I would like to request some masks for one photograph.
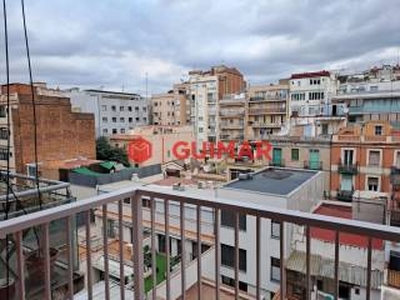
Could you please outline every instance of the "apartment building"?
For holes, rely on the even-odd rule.
[[[217,197],[245,201],[255,206],[260,205],[309,212],[319,201],[323,194],[324,179],[322,173],[316,171],[279,168],[265,168],[248,176],[242,175],[237,179],[227,184],[221,188],[217,189]],[[290,243],[293,227],[287,224],[283,229],[283,238],[281,234],[280,223],[267,219],[262,219],[260,229],[262,238],[260,242],[261,252],[261,260],[257,266],[254,258],[256,254],[256,218],[239,214],[239,289],[255,296],[256,278],[255,269],[260,268],[261,276],[261,296],[268,300],[272,298],[279,288],[280,278],[280,260],[288,258],[291,252]],[[221,257],[221,282],[233,286],[235,282],[234,267],[235,240],[234,236],[235,220],[235,211],[222,210],[221,215],[220,239]],[[284,258],[280,258],[280,238],[285,239]]]
[[[366,299],[367,275],[369,271],[367,266],[368,246],[368,239],[352,234],[340,235],[339,242],[339,247],[340,259],[339,270],[340,278],[338,292],[338,298],[356,300]],[[334,231],[315,228],[310,229],[311,242],[310,265],[312,266],[311,287],[313,299],[335,299],[334,281],[335,237]],[[306,249],[305,228],[298,226],[294,232],[293,241],[294,249],[287,261],[286,266],[287,290],[288,298],[299,299],[306,299],[306,286],[305,282],[306,274],[304,266],[306,265]],[[372,243],[371,256],[372,256],[371,273],[371,292],[370,299],[380,299],[380,291],[381,287],[384,282],[385,258],[385,245],[383,241],[374,239]],[[338,217],[351,220],[354,219],[354,213],[351,205],[334,202],[323,202],[313,209],[313,214],[332,217]]]
[[[391,79],[379,78],[360,77],[353,75],[355,76],[341,78],[342,82],[339,87],[338,94],[332,98],[332,103],[340,104],[344,104],[348,106],[348,119],[350,123],[358,123],[367,122],[371,120],[389,121],[395,123],[400,123],[400,80]]]
[[[37,134],[37,149],[39,168],[39,175],[42,168],[53,161],[72,159],[79,157],[84,157],[90,159],[95,159],[95,122],[93,114],[72,112],[70,99],[56,95],[50,95],[42,88],[41,93],[35,86],[36,125],[33,121],[33,109],[30,85],[16,83],[9,86],[11,107],[7,110],[7,85],[1,86],[0,103],[0,143],[1,147],[0,158],[0,168],[6,168],[6,160],[9,155],[11,171],[22,174],[35,175],[34,138],[34,126],[36,126]],[[7,128],[7,113],[10,113],[11,124],[9,132]],[[10,133],[10,151],[6,150],[8,135]]]
[[[119,134],[110,136],[109,140],[111,145],[128,150],[128,145],[133,142],[143,138],[151,144],[151,152],[148,160],[138,163],[134,161],[130,162],[137,167],[141,167],[161,164],[178,159],[180,157],[175,157],[173,151],[173,146],[180,142],[187,142],[190,149],[190,144],[194,139],[193,128],[190,126],[158,126],[153,125],[149,126],[138,127],[131,131],[125,134]],[[182,149],[176,149],[181,153]]]
[[[289,80],[290,90],[290,116],[295,117],[314,117],[319,115],[323,112],[325,105],[331,104],[331,99],[336,93],[338,86],[338,81],[335,74],[328,71],[321,71],[317,72],[312,72],[292,74]]]
[[[190,113],[188,114],[186,91],[184,85],[174,85],[174,89],[167,93],[152,95],[151,100],[151,108],[152,124],[157,125],[167,126],[182,125],[189,124],[190,120]]]
[[[339,200],[348,201],[352,201],[352,196],[355,190],[361,190],[382,192],[387,193],[391,193],[390,178],[391,167],[399,164],[400,156],[400,135],[398,130],[393,129],[389,122],[385,121],[370,121],[362,125],[357,124],[344,128],[332,137],[331,180],[331,194]]]
[[[219,137],[220,141],[241,141],[245,139],[246,116],[246,102],[245,93],[240,94],[224,95],[222,99],[219,102]]]
[[[248,139],[253,140],[261,140],[280,131],[285,122],[287,121],[289,110],[288,104],[289,90],[289,86],[285,84],[280,84],[276,85],[270,84],[272,85],[249,86],[247,90],[247,104],[248,122],[246,128],[246,134]]]
[[[219,140],[219,123],[218,119],[219,115],[219,101],[227,94],[234,94],[243,92],[246,84],[241,73],[235,68],[230,68],[223,65],[214,67],[207,71],[201,71],[197,70],[189,72],[188,89],[188,93],[190,101],[191,113],[191,123],[194,128],[195,136],[198,144],[205,141],[215,142]]]
[[[105,136],[109,136],[113,134],[124,134],[135,127],[149,124],[149,105],[148,100],[137,94],[132,93],[97,90],[86,90],[80,91],[77,87],[63,91],[64,95],[70,98],[74,111],[92,113],[95,117],[95,121],[96,137]]]

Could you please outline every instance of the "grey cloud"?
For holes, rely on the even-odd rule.
[[[112,88],[125,88],[143,92],[145,72],[149,73],[149,88],[153,93],[167,90],[191,68],[204,68],[221,63],[237,66],[251,83],[262,83],[289,76],[292,72],[321,69],[344,64],[349,68],[368,67],[371,63],[392,62],[396,59],[396,46],[399,50],[398,33],[400,29],[400,2],[396,0],[349,0],[325,1],[315,0],[293,1],[285,0],[253,1],[248,0],[226,1],[203,1],[154,0],[130,1],[121,0],[107,1],[52,1],[39,0],[27,2],[28,21],[35,77],[55,85],[105,86]],[[10,39],[13,79],[21,81],[27,78],[18,1],[9,1],[10,10]],[[0,64],[0,80],[4,82],[4,64]],[[4,48],[4,41],[0,39],[0,48]]]

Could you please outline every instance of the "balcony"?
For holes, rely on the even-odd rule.
[[[305,254],[307,262],[304,266],[304,289],[306,297],[301,299],[311,299],[312,289],[311,241],[310,228],[318,228],[331,231],[338,237],[334,243],[335,250],[332,259],[332,283],[335,290],[339,292],[339,269],[340,265],[339,234],[357,234],[369,241],[366,272],[372,274],[372,239],[400,242],[400,229],[382,225],[332,217],[322,217],[318,215],[262,205],[236,200],[211,197],[196,193],[167,190],[144,186],[129,188],[119,191],[101,195],[0,222],[0,240],[12,235],[16,250],[16,268],[12,276],[15,287],[15,299],[32,299],[27,294],[26,276],[27,266],[29,262],[24,254],[26,246],[22,240],[23,232],[33,227],[40,227],[44,229],[44,240],[41,280],[44,287],[44,293],[40,299],[50,300],[57,282],[52,271],[53,262],[50,249],[49,223],[64,220],[69,224],[79,214],[85,216],[82,231],[86,238],[84,242],[87,251],[80,252],[80,256],[86,259],[85,264],[87,283],[84,298],[75,296],[76,299],[110,299],[110,291],[124,299],[176,299],[180,297],[188,299],[232,299],[262,299],[262,282],[267,279],[261,271],[261,261],[264,251],[261,247],[263,221],[270,218],[281,224],[277,244],[281,258],[273,273],[281,279],[277,286],[281,300],[287,299],[286,276],[285,265],[287,261],[285,249],[289,249],[288,239],[283,238],[287,228],[298,226],[307,232],[304,238],[307,246]],[[255,281],[254,290],[249,293],[239,290],[239,265],[239,237],[240,215],[245,215],[254,219],[255,229],[244,233],[255,236],[255,256],[247,259],[254,260],[254,269],[247,269],[246,273],[254,273]],[[221,262],[221,209],[232,211],[235,221],[232,230],[234,242],[233,251],[234,255],[232,271],[234,279],[233,287],[221,283],[221,269],[226,268]],[[93,212],[101,224],[100,229],[103,273],[99,282],[95,282],[93,267],[97,261],[92,260],[94,244],[91,237],[95,233],[91,219]],[[170,244],[170,236],[180,237],[180,257],[190,257],[185,241],[190,239],[197,241],[195,250],[202,255],[196,255],[195,259],[183,259],[174,267]],[[72,242],[66,244],[66,258],[67,264],[66,274],[67,284],[62,299],[74,299],[73,255]],[[125,223],[131,224],[132,240],[128,254],[129,261],[133,261],[129,266],[125,266],[124,228]],[[116,221],[118,230],[115,235],[117,254],[113,254],[109,242],[108,221],[111,217]],[[156,234],[165,234],[165,255],[162,260],[167,267],[159,268],[160,262],[156,247]],[[372,275],[365,277],[366,298],[371,300]],[[157,270],[165,272],[165,280],[160,283],[157,276],[158,272],[152,272],[148,266],[157,266]],[[126,274],[129,281],[125,284],[117,284],[114,277],[125,278]],[[72,237],[72,226],[67,226],[65,232],[67,236]],[[206,250],[202,250],[203,242],[212,245]],[[148,248],[141,247],[145,240]]]
[[[342,161],[339,161],[338,166],[338,172],[342,174],[356,175],[358,171],[358,163],[356,162],[355,164],[351,163],[352,164],[346,163],[344,165]]]
[[[389,268],[388,273],[387,284],[392,287],[394,287],[398,289],[400,289],[400,271],[390,270]]]
[[[392,185],[400,185],[400,167],[396,166],[392,166],[391,168],[390,177],[390,181]]]
[[[351,191],[341,190],[337,190],[337,194],[336,196],[337,200],[347,202],[352,202],[353,198],[354,191],[353,190]]]
[[[315,161],[305,160],[303,163],[303,165],[304,169],[317,170],[322,170],[323,168],[323,162],[321,161]]]

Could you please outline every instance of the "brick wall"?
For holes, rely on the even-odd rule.
[[[38,161],[43,162],[53,160],[62,160],[74,158],[81,156],[91,159],[95,159],[96,155],[95,150],[95,127],[93,114],[75,113],[71,113],[71,105],[68,98],[64,98],[36,95],[35,99],[36,103],[37,128]],[[21,85],[13,87],[18,93],[18,105],[14,105],[12,112],[12,117],[14,132],[15,153],[16,167],[17,172],[26,173],[26,164],[34,162],[34,135],[33,112],[30,94],[30,89],[26,89],[27,85]]]

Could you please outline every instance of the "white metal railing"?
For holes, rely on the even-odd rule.
[[[334,266],[335,299],[338,299],[339,281],[339,233],[350,233],[368,237],[368,258],[367,299],[370,299],[372,256],[372,238],[400,242],[400,228],[351,220],[294,211],[235,200],[198,195],[183,191],[165,190],[152,187],[136,187],[97,196],[76,202],[71,203],[0,222],[0,239],[4,239],[8,234],[15,237],[17,262],[16,275],[16,280],[18,299],[27,299],[24,279],[25,263],[23,250],[22,231],[35,226],[42,226],[44,230],[44,277],[45,295],[44,299],[51,300],[51,282],[49,240],[49,225],[51,221],[67,219],[66,234],[67,238],[68,284],[68,294],[67,299],[73,299],[73,274],[72,263],[73,243],[71,236],[71,220],[79,213],[86,213],[86,248],[91,249],[91,240],[90,211],[101,207],[103,226],[107,221],[107,205],[116,202],[118,206],[119,240],[120,278],[124,278],[123,233],[123,222],[126,222],[123,212],[124,199],[130,198],[131,212],[131,221],[133,228],[133,245],[141,245],[143,240],[142,197],[150,199],[151,238],[152,266],[156,265],[155,202],[164,201],[164,227],[166,238],[166,265],[169,266],[170,260],[169,240],[170,230],[169,205],[170,201],[179,203],[180,209],[180,218],[181,252],[185,255],[185,206],[194,206],[196,211],[196,221],[197,254],[202,253],[201,247],[202,235],[201,230],[202,208],[206,207],[214,210],[215,291],[215,298],[220,300],[220,289],[221,285],[220,272],[221,261],[220,230],[220,210],[227,210],[235,213],[234,239],[235,257],[234,261],[235,287],[236,300],[239,294],[239,214],[245,214],[256,218],[256,254],[255,258],[256,264],[256,293],[257,299],[261,299],[261,273],[260,269],[261,249],[261,220],[265,218],[280,222],[280,257],[284,257],[285,238],[284,233],[284,224],[296,224],[306,227],[306,300],[311,298],[310,227],[316,227],[335,231],[335,262]],[[141,246],[135,248],[133,257],[134,281],[134,291],[135,299],[145,299],[143,271],[143,250]],[[106,227],[103,227],[105,278],[105,299],[110,299],[110,277],[108,273],[109,256]],[[86,251],[87,265],[87,287],[88,299],[93,299],[91,251]],[[280,289],[281,300],[286,298],[285,261],[280,259]],[[167,266],[166,275],[166,299],[171,299],[171,277],[170,270]],[[181,287],[186,287],[186,261],[181,260]],[[197,273],[198,278],[202,278],[201,257],[198,254]],[[197,299],[202,299],[201,279],[197,291]],[[125,299],[125,286],[121,284],[121,299]],[[186,288],[182,288],[182,299],[186,299]],[[157,299],[157,293],[153,288],[152,299]],[[156,272],[152,272],[153,282],[156,282]]]

